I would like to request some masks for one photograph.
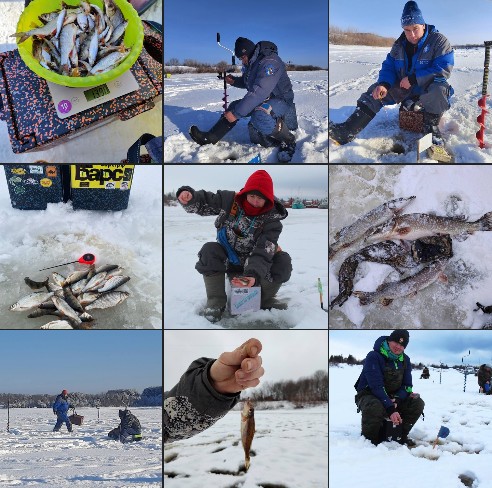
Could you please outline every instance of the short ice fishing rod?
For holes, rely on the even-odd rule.
[[[484,41],[485,49],[484,72],[483,76],[482,93],[482,97],[478,100],[478,105],[481,109],[481,114],[477,118],[477,122],[479,123],[480,127],[479,131],[476,133],[476,137],[479,143],[479,146],[482,150],[485,146],[484,138],[485,128],[485,116],[488,112],[486,108],[487,108],[487,101],[488,95],[487,91],[488,83],[489,70],[490,58],[490,48],[492,45],[492,41]]]
[[[76,262],[83,264],[91,265],[95,262],[96,258],[94,254],[88,253],[86,253],[77,260],[75,261],[61,264],[50,267],[44,268],[38,271],[41,271],[67,265],[69,264],[78,263]]]
[[[226,83],[227,70],[223,72],[219,72],[218,76],[217,76],[219,79],[223,78],[224,84],[224,97],[221,99],[225,102],[223,106],[224,112],[227,111],[228,104],[227,101],[228,96],[227,93],[227,81]],[[227,50],[232,53],[232,65],[235,66],[235,52],[230,49],[224,46],[220,43],[220,33],[217,32],[217,44],[221,47]]]

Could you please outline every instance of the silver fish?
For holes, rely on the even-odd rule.
[[[102,272],[93,276],[82,290],[84,292],[95,290],[105,281],[107,273],[106,272]]]
[[[29,37],[34,36],[39,37],[37,38],[42,38],[53,35],[57,29],[57,18],[54,18],[45,25],[43,26],[32,29],[26,32],[17,32],[9,37],[16,37],[20,38],[18,42],[21,43],[28,39]]]
[[[70,274],[66,279],[64,282],[64,286],[67,285],[73,285],[87,276],[90,270],[90,267],[83,270],[75,271]]]
[[[75,42],[77,31],[77,26],[73,22],[63,27],[60,36],[60,61],[63,75],[69,75],[71,66],[70,61],[70,56],[72,51],[75,47]]]
[[[52,300],[56,307],[63,315],[72,320],[76,323],[80,324],[83,321],[79,317],[75,310],[74,311],[62,297],[52,296]]]
[[[253,405],[251,401],[247,400],[244,404],[243,409],[241,413],[241,439],[245,454],[245,468],[247,472],[250,466],[250,451],[252,443],[253,438],[255,433],[255,426],[254,409]]]
[[[72,292],[72,291],[69,286],[64,286],[63,288],[63,292],[64,298],[68,305],[74,310],[83,314],[84,310],[83,308],[79,302],[75,297]]]
[[[119,266],[117,265],[106,264],[99,267],[95,269],[96,274],[100,273],[101,272],[109,272],[119,268]],[[121,269],[123,269],[122,267]]]
[[[40,329],[73,329],[73,328],[68,321],[64,320],[55,320],[57,321],[52,321],[48,323],[41,326]]]
[[[10,307],[10,311],[24,311],[38,306],[42,303],[53,297],[54,293],[52,292],[36,292],[38,293],[33,293],[22,298],[17,302]]]
[[[61,317],[61,312],[55,309],[46,309],[37,307],[32,313],[31,313],[26,317],[31,318],[35,318],[40,317],[46,315],[54,315],[60,317]]]
[[[353,291],[354,296],[358,297],[361,305],[366,305],[378,300],[384,306],[389,305],[394,299],[416,294],[420,290],[426,288],[438,279],[443,282],[447,282],[447,278],[443,271],[449,259],[442,259],[433,262],[415,274],[400,281],[383,284],[379,286],[375,292]]]
[[[128,23],[129,22],[125,21],[119,25],[115,28],[108,42],[108,44],[114,44],[122,37],[125,32]]]
[[[428,236],[434,236],[442,234],[448,234],[454,237],[460,237],[462,240],[477,231],[492,231],[492,212],[488,212],[475,222],[468,222],[462,219],[450,217],[446,217],[417,213],[400,215],[389,221],[374,228],[365,239],[368,242],[374,242],[391,239],[410,240],[414,240]]]
[[[101,293],[103,292],[107,292],[116,288],[122,285],[130,280],[130,277],[126,276],[122,276],[116,275],[118,276],[113,276],[107,280],[102,288],[98,288],[97,291]]]
[[[64,285],[66,278],[60,274],[56,272],[53,272],[52,275],[53,280],[57,286],[61,287]]]
[[[71,286],[72,293],[76,296],[82,293],[83,288],[84,288],[88,281],[87,278],[83,278],[75,283],[75,284]]]
[[[126,50],[123,52],[117,51],[109,54],[100,60],[89,72],[91,75],[95,75],[103,73],[108,71],[112,69],[118,65],[126,58],[130,51],[131,50]]]
[[[127,292],[114,291],[103,294],[92,303],[85,307],[86,310],[110,308],[119,304],[126,300],[130,294]]]
[[[99,293],[95,292],[85,292],[78,296],[78,300],[80,304],[84,307],[92,303],[96,300],[101,296]]]
[[[329,260],[333,259],[336,253],[343,249],[348,247],[361,240],[370,229],[374,226],[385,222],[393,216],[398,213],[415,199],[415,195],[407,198],[398,198],[387,202],[375,208],[358,219],[352,224],[343,228],[334,236],[335,240],[329,247]]]

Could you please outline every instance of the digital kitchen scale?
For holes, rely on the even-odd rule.
[[[47,82],[58,117],[64,119],[91,108],[119,97],[138,90],[139,86],[131,71],[128,71],[119,77],[101,85],[89,88],[76,88],[59,85],[51,82]]]

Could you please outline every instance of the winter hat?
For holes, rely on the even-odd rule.
[[[410,25],[421,24],[425,24],[425,22],[421,11],[415,1],[409,1],[405,4],[401,19],[401,25],[402,27]]]
[[[252,56],[256,45],[250,40],[246,38],[240,37],[236,39],[235,44],[234,50],[236,57],[240,58],[244,55],[248,55],[247,56],[249,60]]]
[[[267,212],[273,208],[274,204],[274,197],[273,182],[269,174],[264,170],[257,170],[247,180],[243,189],[237,193],[235,199],[243,208],[247,215],[259,215]],[[257,191],[266,201],[264,206],[260,208],[255,208],[250,205],[249,204],[246,199],[246,194]]]
[[[255,195],[264,199],[267,200],[267,199],[261,192],[257,190],[252,190],[254,191],[248,191],[247,194],[254,195]]]
[[[68,392],[65,388],[63,391],[62,389],[62,395],[66,396],[67,394],[68,396]]]
[[[405,348],[407,347],[409,340],[409,333],[407,330],[403,329],[397,329],[392,332],[388,338],[388,341],[393,341],[401,345]]]

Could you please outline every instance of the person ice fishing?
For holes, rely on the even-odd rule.
[[[486,383],[491,381],[492,379],[492,366],[488,364],[482,364],[479,368],[477,373],[477,377],[479,388],[480,393],[484,393],[485,389]]]
[[[405,444],[410,447],[414,446],[415,442],[407,436],[423,411],[425,403],[418,394],[412,393],[412,369],[410,359],[404,352],[409,342],[409,332],[404,329],[396,329],[388,336],[379,337],[375,342],[373,350],[369,352],[364,361],[363,369],[355,385],[357,392],[355,400],[358,410],[362,413],[361,426],[362,435],[376,445],[382,441],[381,432],[385,418],[389,418],[394,424],[402,424],[402,437],[400,443]]]
[[[236,124],[239,118],[252,117],[248,123],[248,129],[251,142],[266,147],[278,146],[278,162],[288,162],[292,160],[296,148],[295,135],[291,132],[298,128],[297,118],[292,85],[283,62],[279,56],[277,46],[269,41],[261,41],[256,44],[247,38],[237,37],[234,50],[236,57],[241,59],[243,65],[241,77],[227,75],[226,82],[234,87],[248,90],[246,94],[241,100],[233,101],[215,125],[208,131],[203,131],[194,126],[190,128],[190,135],[194,141],[201,145],[215,144],[223,138]]]
[[[123,443],[138,441],[142,441],[141,425],[137,417],[129,410],[125,408],[125,410],[119,410],[120,424],[108,433],[108,437],[114,440],[118,440]]]
[[[274,298],[282,284],[290,279],[292,269],[291,258],[287,252],[281,250],[278,241],[282,228],[282,221],[289,215],[283,204],[274,196],[273,182],[267,171],[261,170],[255,172],[248,178],[244,187],[239,192],[220,190],[214,193],[183,186],[178,189],[176,196],[186,212],[205,216],[216,215],[217,242],[206,242],[198,253],[199,259],[194,268],[203,276],[207,297],[206,307],[203,314],[209,321],[216,322],[220,320],[225,309],[227,298],[225,288],[225,277],[226,271],[236,286],[261,286],[261,309],[286,309],[286,305]]]
[[[329,122],[329,137],[338,144],[343,145],[352,141],[371,121],[383,106],[401,103],[406,111],[424,111],[424,134],[432,133],[433,145],[443,146],[443,140],[438,126],[444,112],[450,108],[450,97],[455,92],[448,82],[454,63],[454,51],[447,38],[438,31],[436,27],[425,22],[422,12],[415,1],[408,1],[404,7],[401,19],[403,32],[393,45],[382,66],[378,78],[358,100],[356,109],[344,123]]]
[[[60,429],[63,423],[65,423],[68,431],[72,433],[72,425],[68,416],[67,413],[70,408],[75,408],[68,402],[68,392],[65,388],[56,398],[52,408],[53,408],[53,412],[57,417],[57,421],[53,429],[53,432],[58,432]]]
[[[216,359],[203,357],[193,361],[187,370],[181,377],[178,383],[169,391],[164,393],[164,442],[170,442],[191,437],[210,427],[232,409],[239,402],[240,393],[248,388],[258,386],[264,373],[261,356],[262,344],[257,338],[251,338],[231,352],[224,352]]]

